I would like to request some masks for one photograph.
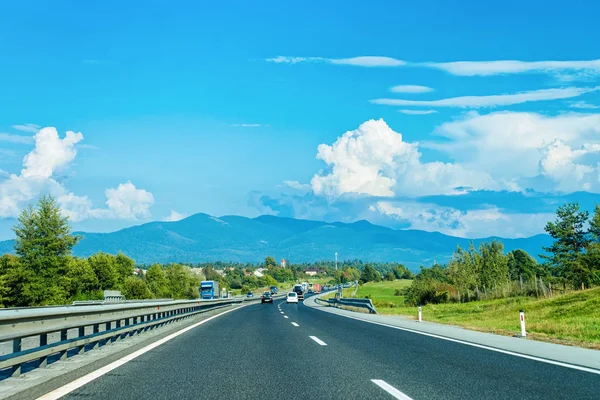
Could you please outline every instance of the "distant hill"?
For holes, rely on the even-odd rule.
[[[266,216],[251,218],[236,216],[215,217],[200,213],[176,222],[152,222],[110,233],[88,233],[76,232],[84,237],[75,248],[74,253],[78,256],[88,256],[98,251],[113,253],[122,251],[140,263],[150,263],[224,261],[259,262],[269,254],[279,260],[283,257],[294,262],[333,260],[335,251],[339,253],[339,260],[360,259],[366,261],[393,261],[400,262],[414,269],[421,265],[431,265],[435,259],[439,263],[448,261],[457,245],[468,247],[470,240],[446,235],[440,233],[415,230],[396,230],[379,226],[363,221],[348,224],[338,222],[332,223]],[[543,247],[552,243],[549,235],[537,235],[527,238],[518,239],[488,238],[474,240],[476,245],[482,241],[496,239],[504,243],[506,251],[521,248],[537,259]],[[13,252],[13,241],[2,241],[0,245],[0,254]]]

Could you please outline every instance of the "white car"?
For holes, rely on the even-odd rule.
[[[298,303],[298,298],[297,293],[293,292],[288,292],[286,298],[286,303]]]

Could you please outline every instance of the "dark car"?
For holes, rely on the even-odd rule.
[[[271,294],[274,295],[278,293],[278,287],[276,286],[271,286],[270,289]]]
[[[254,297],[254,294],[252,292],[248,292],[247,295],[248,298],[253,297]]]
[[[261,299],[261,303],[265,303],[266,302],[273,304],[273,298],[270,292],[264,292]]]

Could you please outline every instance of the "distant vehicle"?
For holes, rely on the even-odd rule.
[[[316,283],[316,284],[313,285],[313,292],[316,294],[318,294],[322,292],[322,288],[321,284]]]
[[[298,296],[296,292],[288,292],[286,298],[286,303],[298,303]]]
[[[304,298],[304,290],[302,284],[298,284],[294,286],[293,291],[294,292],[297,294],[298,298],[298,300],[303,300]]]
[[[254,294],[252,292],[248,292],[247,295],[248,298],[253,297],[254,297]]]
[[[301,285],[303,289],[303,291],[305,294],[308,290],[308,284],[309,286],[308,282],[302,282]]]
[[[278,293],[278,287],[276,286],[271,286],[270,289],[271,294],[273,295]]]
[[[261,299],[261,303],[265,303],[267,302],[273,304],[273,298],[270,292],[264,292]]]
[[[202,281],[200,287],[201,298],[204,299],[214,299],[219,298],[219,283],[216,281]]]

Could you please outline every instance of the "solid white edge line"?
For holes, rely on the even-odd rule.
[[[288,319],[289,317],[284,315],[284,318]]]
[[[311,339],[317,343],[322,346],[327,346],[327,344],[315,336],[309,336]]]
[[[377,322],[340,314],[332,313],[333,314],[352,319],[364,322],[378,325],[409,332],[440,339],[462,344],[483,349],[532,360],[536,361],[573,369],[600,375],[600,370],[561,362],[529,355],[501,349],[488,346],[447,337],[435,334],[414,330],[409,328],[399,327],[383,323]]]
[[[240,307],[228,310],[199,322],[167,336],[124,357],[109,364],[48,393],[37,398],[37,400],[56,400],[76,390],[90,382],[98,378],[153,349],[171,340],[176,337],[209,321],[218,317],[246,306],[246,304]]]
[[[298,327],[300,326],[296,323],[294,322],[290,323],[296,327]]]
[[[411,398],[395,388],[384,381],[383,380],[375,379],[371,379],[371,381],[397,399],[404,400],[412,400]]]

